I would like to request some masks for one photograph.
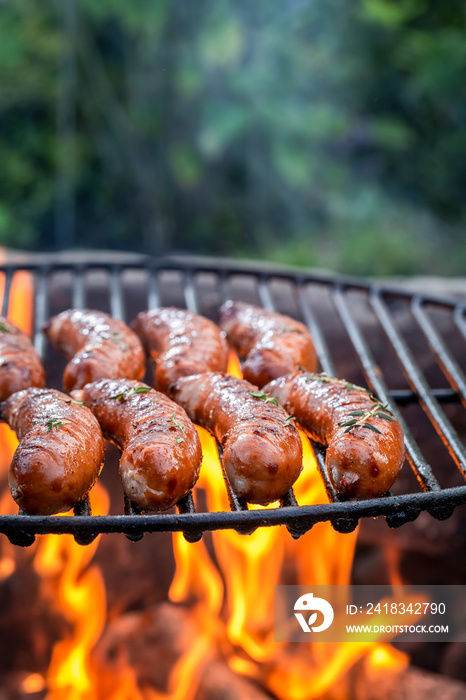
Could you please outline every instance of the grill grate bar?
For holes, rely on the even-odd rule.
[[[268,278],[265,274],[259,278],[258,289],[258,293],[260,302],[263,308],[268,311],[274,311],[276,310],[270,289],[268,285]]]
[[[42,333],[42,328],[46,321],[48,316],[48,286],[49,268],[43,267],[36,272],[35,289],[35,319],[34,346],[42,361],[44,361],[46,349],[45,337]]]
[[[193,496],[191,491],[183,498],[179,501],[177,505],[177,509],[180,514],[188,514],[192,515],[196,513],[194,501]],[[203,531],[195,528],[191,528],[193,529],[183,532],[184,536],[187,542],[193,543],[199,541],[202,537]]]
[[[9,302],[10,292],[13,275],[11,268],[5,273],[4,284],[4,288],[1,313],[4,317],[8,317]]]
[[[150,266],[149,271],[148,285],[147,294],[147,301],[148,309],[154,309],[160,307],[160,296],[157,273],[156,269]]]
[[[218,440],[215,441],[219,460],[226,489],[231,512],[249,512],[248,504],[242,499],[237,496],[232,487],[225,469],[223,459],[223,450],[222,446]],[[240,529],[241,534],[252,534],[256,528],[249,525],[251,524],[247,524]]]
[[[352,343],[358,355],[371,388],[384,403],[388,403],[403,429],[405,436],[405,443],[410,464],[423,488],[430,491],[438,490],[440,487],[429,465],[425,460],[420,449],[396,406],[392,403],[390,394],[384,381],[381,377],[377,364],[362,333],[351,315],[341,287],[337,286],[334,290],[333,296],[335,305]]]
[[[465,317],[466,307],[464,304],[458,304],[455,308],[453,315],[453,317],[455,324],[463,336],[464,339],[466,339],[466,321]]]
[[[185,277],[184,291],[186,307],[188,310],[194,313],[198,313],[199,308],[198,304],[193,272],[190,270],[186,272]]]
[[[124,321],[125,319],[124,307],[122,294],[121,273],[121,266],[114,265],[111,269],[109,282],[110,292],[110,313],[113,317]]]
[[[329,501],[334,502],[340,500],[337,493],[330,481],[326,467],[325,458],[325,450],[322,445],[311,440],[309,441],[312,447],[320,475],[324,484]]]
[[[450,453],[462,474],[466,479],[466,454],[463,446],[441,407],[433,395],[429,386],[406,344],[397,330],[390,317],[386,307],[378,291],[372,290],[370,297],[372,306],[400,362],[405,371],[408,380],[413,389],[418,393],[421,402],[432,423],[448,448]]]
[[[68,517],[15,515],[0,515],[0,533],[7,535],[10,540],[18,544],[21,536],[29,537],[34,534],[54,534],[111,533],[190,531],[194,529],[205,531],[224,529],[234,529],[239,531],[247,523],[253,527],[262,527],[294,523],[306,530],[310,529],[317,522],[330,521],[334,524],[338,519],[400,515],[400,521],[396,525],[415,519],[421,511],[445,507],[449,512],[459,505],[466,504],[466,486],[442,489],[438,492],[422,492],[400,496],[390,496],[364,501],[353,501],[329,503],[307,506],[241,511],[185,513],[181,514],[173,513],[142,515],[81,516]]]
[[[75,267],[73,278],[72,297],[72,302],[73,308],[82,309],[85,307],[85,293],[84,278],[85,270],[83,266],[80,265]]]
[[[408,389],[407,390],[403,389],[397,390],[396,389],[389,392],[392,399],[401,405],[407,405],[413,403],[418,403],[419,398],[416,392]],[[458,399],[458,392],[452,389],[431,389],[432,395],[440,402],[445,403],[449,403]]]
[[[300,281],[296,287],[297,300],[299,308],[305,323],[312,337],[314,345],[322,370],[331,376],[337,374],[334,366],[328,346],[325,341],[322,331],[314,315],[306,298],[303,281]]]
[[[434,354],[439,364],[450,382],[456,391],[460,393],[464,402],[466,402],[466,379],[463,373],[451,355],[442,339],[424,310],[422,301],[418,296],[413,300],[412,307],[412,311]]]

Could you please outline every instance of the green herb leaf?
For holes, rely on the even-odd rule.
[[[119,400],[126,399],[136,394],[145,393],[151,391],[151,387],[140,387],[134,388],[134,387],[125,392],[122,392],[116,395],[110,397],[110,399]]]
[[[177,443],[180,444],[184,442],[184,438],[182,436],[178,436],[177,439]]]
[[[338,423],[339,427],[355,426],[358,422],[356,419],[352,419],[348,421],[343,421]]]
[[[395,420],[395,418],[393,416],[383,412],[377,412],[375,415],[378,417],[394,422]]]
[[[176,421],[176,410],[171,417],[168,422],[170,423],[170,422],[174,424],[174,426],[178,428],[182,431],[184,432],[184,427],[181,423]]]
[[[133,395],[138,394],[149,392],[152,388],[148,387],[143,386],[143,387],[132,388],[126,393],[125,398],[128,398]]]
[[[66,404],[72,404],[72,403],[80,405],[86,405],[86,402],[84,401],[78,401],[71,399],[65,401]]]
[[[367,412],[363,410],[356,410],[348,413],[349,416],[353,416],[358,417],[362,416]]]
[[[45,424],[48,426],[48,431],[50,431],[54,428],[59,429],[62,425],[66,423],[70,423],[70,421],[66,420],[56,420],[54,421],[50,421]]]
[[[278,400],[274,397],[268,397],[266,393],[260,392],[249,392],[250,395],[255,398],[258,398],[266,403],[270,403],[276,406],[278,406]]]
[[[368,428],[371,430],[376,433],[381,434],[381,431],[375,426],[367,422],[365,422],[364,425],[364,427]]]
[[[10,330],[5,324],[1,323],[0,324],[0,330],[4,332],[8,333],[12,332]]]
[[[295,418],[293,415],[290,415],[285,419],[284,424],[285,425],[292,425],[291,422],[291,421],[296,419]]]

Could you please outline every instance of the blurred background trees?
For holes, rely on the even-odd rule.
[[[463,192],[466,179],[466,5],[459,0],[353,0],[234,0],[137,0],[42,0],[2,1],[0,10],[0,243],[9,247],[52,250],[70,246],[116,248],[162,254],[176,251],[245,257],[324,267],[355,274],[464,273],[466,261],[466,200]]]

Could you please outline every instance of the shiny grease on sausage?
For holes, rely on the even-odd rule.
[[[74,389],[81,389],[85,384],[104,378],[118,378],[141,379],[145,372],[145,361],[143,348],[136,334],[122,321],[114,318],[103,312],[91,310],[70,309],[59,314],[48,321],[43,330],[51,344],[70,361],[66,367],[63,379],[63,385],[68,392]]]
[[[226,333],[228,339],[240,356],[246,358],[243,367],[243,377],[260,388],[274,379],[289,373],[300,367],[313,372],[317,367],[316,353],[312,339],[305,325],[285,315],[267,311],[259,307],[242,302],[229,300],[220,308],[220,326]]]
[[[180,377],[211,371],[226,371],[228,361],[228,345],[223,332],[209,319],[184,309],[169,307],[140,312],[131,325],[140,338],[147,353],[156,366],[154,377],[154,387],[170,396],[170,387]]]
[[[49,389],[31,388],[14,394],[0,406],[2,419],[6,421],[15,432],[20,443],[15,452],[11,463],[8,480],[12,496],[24,512],[33,515],[51,515],[70,510],[73,506],[84,499],[94,484],[102,468],[104,457],[104,442],[99,424],[89,409],[77,403],[61,392]]]
[[[106,380],[85,385],[82,390],[73,392],[74,397],[85,401],[98,420],[106,437],[121,449],[120,472],[125,495],[140,508],[159,511],[169,509],[188,493],[197,480],[202,458],[200,441],[195,428],[183,409],[164,395],[139,382],[128,380]]]
[[[3,401],[16,392],[31,387],[43,387],[45,378],[44,371],[39,357],[29,337],[7,318],[0,316],[0,401]]]
[[[383,405],[365,389],[339,379],[322,374],[312,374],[300,371],[280,378],[263,387],[264,393],[278,399],[279,403],[297,420],[312,439],[326,446],[326,464],[329,478],[337,492],[344,497],[365,499],[384,495],[396,480],[402,466],[405,455],[404,438],[402,428],[388,407]]]
[[[223,448],[223,465],[229,481],[237,496],[251,503],[266,504],[277,500],[289,490],[299,475],[302,467],[302,447],[298,431],[289,420],[285,411],[258,391],[257,387],[248,382],[223,373],[205,373],[179,379],[174,387],[173,397],[186,411],[192,420],[206,429],[217,438]]]

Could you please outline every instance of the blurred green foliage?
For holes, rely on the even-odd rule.
[[[326,267],[355,274],[464,273],[465,263],[466,98],[463,86],[466,64],[466,5],[459,0],[353,0],[254,0],[197,0],[196,4],[178,0],[99,0],[98,4],[89,0],[20,0],[0,3],[0,243],[14,247],[51,249],[71,243],[81,246],[132,249],[158,254],[175,250],[275,260],[288,263]]]

